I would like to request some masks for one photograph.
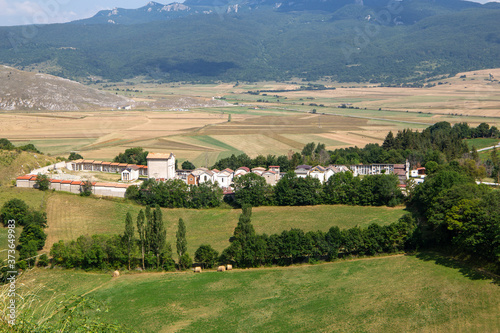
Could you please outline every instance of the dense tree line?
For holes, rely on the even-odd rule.
[[[426,178],[424,183],[416,187],[409,199],[408,207],[418,222],[422,236],[422,241],[425,246],[445,248],[452,250],[455,254],[462,254],[485,260],[493,265],[492,270],[500,271],[500,192],[483,185],[477,185],[467,169],[455,162],[453,162],[440,168]]]
[[[208,182],[197,185],[187,185],[184,181],[177,179],[164,181],[157,181],[153,179],[148,179],[142,183],[139,187],[135,186],[130,186],[126,192],[126,197],[144,205],[158,205],[162,207],[173,208],[206,208],[217,207],[221,204],[223,197],[223,191],[215,184]]]
[[[341,230],[337,227],[332,227],[327,232],[317,231],[304,232],[299,229],[293,229],[269,236],[265,234],[257,235],[251,223],[251,206],[244,206],[233,235],[230,239],[231,245],[221,253],[219,261],[224,264],[230,263],[239,267],[254,267],[273,264],[282,265],[318,260],[332,260],[340,257],[364,255],[373,255],[381,253],[392,253],[402,251],[409,248],[414,248],[415,244],[413,233],[415,226],[414,222],[410,215],[406,215],[397,222],[386,226],[380,226],[372,223],[368,228],[364,229],[357,227]]]
[[[246,205],[258,206],[267,205],[290,206],[297,206],[327,204],[342,204],[370,206],[394,206],[403,202],[403,196],[398,186],[399,182],[398,177],[392,174],[367,175],[362,178],[353,176],[351,172],[341,172],[333,175],[326,183],[322,184],[318,179],[310,177],[303,178],[299,177],[293,172],[287,172],[278,182],[275,186],[267,185],[264,178],[252,173],[240,176],[234,180],[235,188],[235,203],[240,206]]]
[[[498,138],[500,134],[499,130],[494,126],[491,127],[485,123],[480,124],[477,128],[472,128],[466,123],[458,123],[452,126],[447,122],[439,122],[427,128],[421,132],[408,129],[400,130],[394,135],[392,131],[388,133],[382,145],[374,144],[368,144],[363,148],[353,147],[334,150],[331,154],[330,163],[335,164],[356,164],[360,163],[364,164],[379,163],[404,163],[405,159],[408,159],[412,165],[424,165],[428,162],[431,161],[441,164],[460,158],[470,151],[463,139],[482,137],[493,137]]]

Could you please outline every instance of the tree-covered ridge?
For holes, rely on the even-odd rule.
[[[163,21],[129,25],[99,24],[67,24],[36,26],[36,39],[25,39],[22,27],[0,28],[0,62],[22,68],[50,62],[50,73],[72,79],[84,79],[91,75],[117,81],[137,76],[145,76],[158,81],[194,81],[198,82],[284,80],[297,77],[313,80],[324,77],[343,82],[382,82],[392,84],[421,81],[427,78],[478,69],[500,67],[498,36],[500,32],[497,20],[500,10],[492,6],[472,6],[468,9],[458,7],[452,10],[447,9],[446,1],[441,4],[422,0],[395,2],[400,7],[388,9],[386,4],[375,4],[360,11],[351,3],[334,12],[303,10],[274,10],[272,6],[262,6],[255,10],[194,15]],[[384,10],[395,10],[387,24],[375,18]]]

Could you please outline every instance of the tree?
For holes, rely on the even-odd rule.
[[[179,269],[181,270],[185,270],[193,266],[193,262],[191,258],[188,253],[184,253],[179,259]]]
[[[9,140],[5,138],[1,138],[0,141],[0,149],[7,150],[14,150],[15,148],[15,147]]]
[[[50,181],[49,177],[47,175],[38,173],[35,183],[37,189],[38,188],[40,190],[45,191],[49,189]]]
[[[251,223],[251,217],[252,207],[248,205],[244,205],[242,208],[242,214],[240,215],[238,223],[230,240],[231,243],[229,247],[225,249],[221,255],[221,261],[226,262],[232,262],[241,267],[251,267],[256,266],[257,262],[256,263],[255,247],[257,238],[252,224]]]
[[[87,180],[83,183],[82,188],[82,190],[80,194],[82,196],[90,196],[92,193],[92,183],[88,180]]]
[[[208,268],[212,268],[216,263],[219,255],[218,251],[214,250],[211,246],[207,244],[203,244],[197,249],[195,253],[195,257],[194,257],[196,262],[202,264],[202,266]]]
[[[114,158],[114,162],[132,164],[143,165],[147,165],[147,159],[148,151],[144,151],[143,148],[139,147],[134,147],[136,148],[132,148],[126,149],[124,153],[121,153]]]
[[[160,256],[165,248],[166,242],[166,231],[165,226],[163,221],[162,212],[160,206],[156,204],[153,214],[151,233],[151,248],[156,258],[157,269],[160,267]]]
[[[141,209],[137,217],[137,227],[139,238],[141,248],[142,262],[142,267],[143,271],[145,268],[145,262],[144,264],[145,251],[146,233],[145,218],[144,211]]]
[[[134,234],[134,228],[132,218],[132,217],[129,211],[126,215],[125,226],[124,239],[127,246],[128,260],[128,270],[132,269],[131,268],[131,253],[133,249],[133,245],[135,241]]]
[[[234,180],[235,195],[236,201],[239,205],[243,206],[244,205],[259,206],[267,204],[269,200],[267,199],[268,187],[265,178],[254,173],[249,173],[242,176],[236,177]]]
[[[196,168],[194,164],[187,160],[182,163],[182,169],[185,170],[194,170]]]
[[[182,218],[179,218],[178,229],[176,235],[176,245],[178,257],[181,258],[183,254],[185,254],[187,251],[186,229],[185,224]]]
[[[391,130],[387,135],[383,143],[382,147],[387,150],[393,149],[395,146],[395,141],[394,136]]]
[[[15,220],[17,225],[25,225],[25,219],[29,212],[29,207],[24,201],[20,199],[15,198],[5,202],[0,211],[0,222],[6,227],[8,220]]]
[[[68,158],[69,161],[81,159],[83,159],[83,156],[77,153],[73,152],[71,152]]]

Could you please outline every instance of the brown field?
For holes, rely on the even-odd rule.
[[[196,166],[213,164],[217,159],[244,152],[251,156],[273,154],[278,155],[301,150],[304,144],[312,141],[322,142],[330,149],[352,146],[361,147],[368,143],[381,143],[388,132],[409,128],[420,130],[439,121],[447,121],[451,123],[468,122],[474,127],[483,121],[500,127],[500,83],[487,80],[490,72],[496,77],[500,77],[500,68],[459,74],[455,77],[432,82],[441,84],[431,88],[389,88],[363,84],[326,84],[336,86],[337,90],[282,92],[256,96],[247,94],[248,90],[283,89],[297,89],[298,85],[270,82],[236,85],[231,84],[193,85],[180,84],[160,85],[156,84],[118,85],[109,88],[130,88],[141,92],[119,92],[136,100],[160,101],[174,98],[188,102],[193,98],[209,101],[215,96],[223,96],[232,106],[197,107],[188,111],[150,111],[129,111],[48,112],[42,113],[0,113],[0,137],[5,137],[17,144],[33,143],[45,153],[54,156],[66,156],[72,151],[78,151],[87,159],[111,160],[119,153],[130,147],[142,147],[146,150],[158,152],[173,152],[180,161],[187,160],[194,161]],[[348,108],[337,108],[342,104],[347,104]],[[256,101],[263,98],[267,103]],[[318,114],[310,113],[315,108]],[[233,118],[228,122],[228,113]]]

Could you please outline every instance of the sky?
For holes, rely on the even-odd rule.
[[[0,26],[7,26],[31,24],[61,23],[94,16],[99,11],[105,9],[112,9],[116,7],[123,8],[138,8],[146,5],[150,0],[53,0],[0,0]],[[183,0],[175,0],[161,1],[155,1],[165,4],[173,2],[183,2]],[[488,0],[475,0],[484,4]]]

